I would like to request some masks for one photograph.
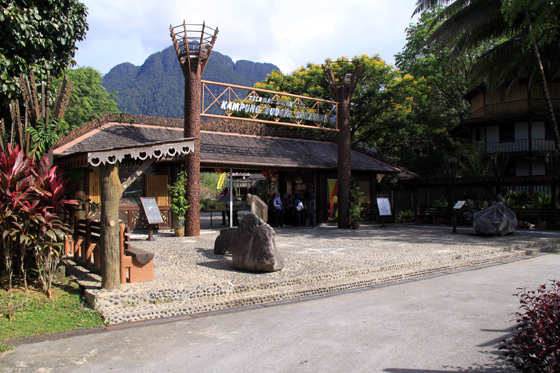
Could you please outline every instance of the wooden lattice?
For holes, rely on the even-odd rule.
[[[199,78],[202,74],[212,51],[218,32],[218,28],[212,29],[204,24],[186,24],[184,20],[182,25],[174,27],[170,24],[170,32],[173,43],[175,49],[182,69],[185,76],[195,73]]]

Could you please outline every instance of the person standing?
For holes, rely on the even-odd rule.
[[[306,206],[305,206],[307,211],[306,220],[306,228],[311,228],[315,229],[316,227],[316,202],[315,197],[313,193],[311,193],[306,201]]]
[[[275,214],[276,227],[282,227],[284,226],[283,217],[283,202],[282,200],[279,192],[277,192],[273,201],[273,205]]]
[[[301,225],[302,221],[301,222],[302,211],[304,208],[303,204],[300,198],[299,194],[296,194],[294,198],[293,208],[294,218],[294,226],[298,226]]]
[[[224,188],[224,189],[221,193],[218,199],[218,201],[223,203],[224,204],[222,212],[222,225],[226,225],[226,216],[228,224],[227,225],[229,225],[229,219],[230,221],[229,213],[225,211],[228,210],[228,206],[230,199],[229,192],[228,188]]]

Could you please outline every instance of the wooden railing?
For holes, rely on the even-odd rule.
[[[247,199],[250,205],[251,211],[265,222],[268,222],[268,208],[267,204],[258,197],[259,196],[248,194]]]
[[[493,153],[499,149],[505,153],[533,152],[548,151],[554,151],[554,141],[540,138],[541,139],[522,139],[509,142],[482,142],[478,144],[478,151],[481,153]]]

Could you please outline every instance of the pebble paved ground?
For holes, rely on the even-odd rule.
[[[154,281],[122,285],[120,291],[107,291],[99,289],[99,277],[89,274],[87,297],[103,315],[107,324],[111,324],[199,313],[316,295],[367,286],[492,262],[504,261],[541,251],[557,250],[560,244],[560,235],[519,232],[505,237],[483,237],[475,235],[472,229],[461,229],[454,235],[449,227],[420,227],[413,225],[389,225],[383,228],[378,225],[368,225],[356,230],[344,230],[333,227],[320,227],[316,229],[290,228],[276,228],[275,242],[285,258],[286,265],[283,270],[271,273],[249,273],[235,270],[230,255],[214,255],[213,248],[219,229],[203,229],[199,237],[176,238],[170,233],[158,233],[154,242],[146,241],[144,236],[133,236],[133,245],[154,252]]]

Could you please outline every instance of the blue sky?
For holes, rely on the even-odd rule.
[[[326,58],[351,57],[361,54],[378,54],[391,64],[394,60],[393,55],[401,51],[406,41],[405,28],[415,21],[411,16],[417,0],[281,0],[195,0],[81,0],[89,9],[88,21],[89,27],[85,40],[79,43],[76,58],[79,66],[90,66],[105,74],[115,65],[125,62],[141,65],[149,55],[162,50],[171,45],[169,26],[182,24],[183,20],[189,23],[199,24],[205,21],[208,26],[219,29],[214,50],[229,56],[235,61],[242,59],[276,64],[286,74],[309,62],[322,64]]]

